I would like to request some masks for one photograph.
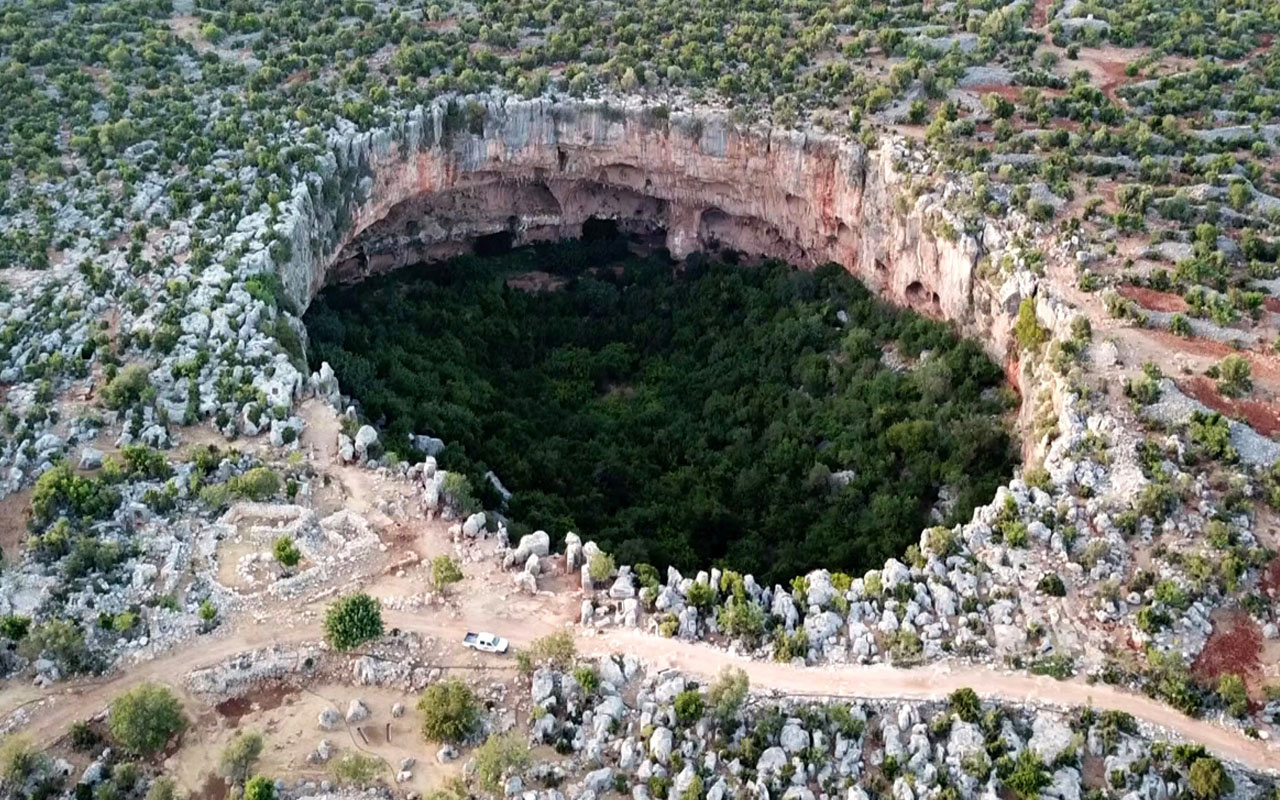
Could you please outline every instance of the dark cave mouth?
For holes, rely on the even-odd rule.
[[[822,566],[858,574],[902,553],[933,522],[943,494],[953,497],[947,521],[961,521],[1011,476],[1015,457],[1003,419],[1002,373],[974,343],[958,339],[945,324],[885,304],[835,264],[812,272],[723,250],[675,262],[652,244],[652,228],[640,232],[614,219],[588,217],[578,238],[521,245],[507,230],[475,239],[470,252],[321,292],[306,315],[313,368],[327,360],[391,449],[411,458],[410,434],[443,438],[440,467],[467,476],[466,506],[500,511],[514,534],[545,528],[557,542],[570,530],[612,552],[619,562],[694,569],[716,564],[777,582]],[[533,292],[513,278],[536,273],[555,278]],[[484,476],[492,471],[513,495],[506,501]],[[886,367],[888,351],[908,367]]]

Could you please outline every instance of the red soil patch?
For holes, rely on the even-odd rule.
[[[1048,15],[1049,9],[1052,4],[1052,0],[1035,0],[1033,8],[1031,27],[1036,28],[1040,28],[1046,25],[1048,21]]]
[[[1188,311],[1189,307],[1185,300],[1176,294],[1133,285],[1121,285],[1116,289],[1120,295],[1137,303],[1144,308],[1155,311],[1180,313]]]
[[[1224,674],[1250,675],[1260,672],[1261,665],[1259,660],[1262,648],[1262,635],[1258,626],[1249,615],[1241,611],[1224,612],[1215,619],[1213,630],[1204,647],[1192,665],[1192,673],[1204,681],[1214,682]]]
[[[1248,359],[1253,371],[1254,384],[1280,389],[1280,361],[1269,346],[1266,352],[1255,350],[1239,350],[1224,342],[1196,337],[1184,338],[1163,329],[1144,328],[1137,331],[1168,352],[1219,360],[1229,354],[1236,353]]]
[[[1280,313],[1280,298],[1273,296],[1267,296],[1263,302],[1264,308],[1268,311],[1275,313]]]
[[[1265,436],[1271,436],[1280,431],[1280,404],[1255,400],[1229,398],[1222,395],[1217,389],[1213,381],[1205,376],[1196,376],[1176,381],[1182,391],[1212,409],[1232,418],[1244,420],[1254,429]]]

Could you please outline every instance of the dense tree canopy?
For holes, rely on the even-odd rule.
[[[492,469],[513,494],[505,509],[514,524],[562,535],[571,530],[599,541],[623,563],[645,562],[691,567],[717,562],[779,580],[817,566],[870,569],[917,538],[942,487],[951,488],[953,516],[966,517],[1011,468],[1009,441],[997,420],[999,371],[975,345],[958,340],[941,324],[884,306],[838,267],[805,273],[776,263],[749,267],[699,261],[679,271],[664,259],[625,258],[616,243],[566,244],[484,260],[470,257],[323,295],[308,314],[313,361],[328,361],[371,419],[384,427],[387,447],[406,451],[410,433],[437,435],[449,445],[440,457],[442,468],[465,472],[487,508],[503,502],[483,476]],[[555,273],[565,284],[557,290],[531,293],[506,286],[503,275],[535,268]],[[907,367],[886,367],[886,349]]]

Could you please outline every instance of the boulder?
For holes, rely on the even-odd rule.
[[[341,725],[342,721],[342,716],[338,710],[331,708],[326,708],[319,713],[318,718],[318,724],[321,729],[329,731],[338,729]]]
[[[779,740],[781,746],[786,753],[792,755],[798,754],[809,748],[811,741],[810,734],[796,722],[790,720],[782,729]]]
[[[649,741],[649,754],[655,761],[664,766],[669,764],[674,742],[674,736],[672,731],[665,727],[658,727],[653,731]]]
[[[352,699],[346,713],[346,719],[348,723],[357,723],[365,721],[369,719],[371,715],[369,708],[364,702],[358,699]]]

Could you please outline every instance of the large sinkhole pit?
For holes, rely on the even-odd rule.
[[[613,552],[619,562],[697,568],[718,564],[778,582],[820,566],[857,573],[903,553],[927,526],[966,519],[1010,476],[1015,456],[1003,419],[1012,402],[999,370],[975,343],[957,338],[945,324],[883,304],[837,265],[806,272],[775,261],[749,265],[696,256],[676,265],[664,255],[633,256],[622,239],[603,237],[503,251],[503,241],[480,242],[476,253],[323,291],[305,314],[313,368],[327,360],[391,449],[413,457],[411,434],[435,436],[448,444],[437,457],[442,468],[466,474],[474,507],[502,511],[514,535],[543,528],[558,540],[571,530]],[[511,493],[505,501],[490,473]]]

